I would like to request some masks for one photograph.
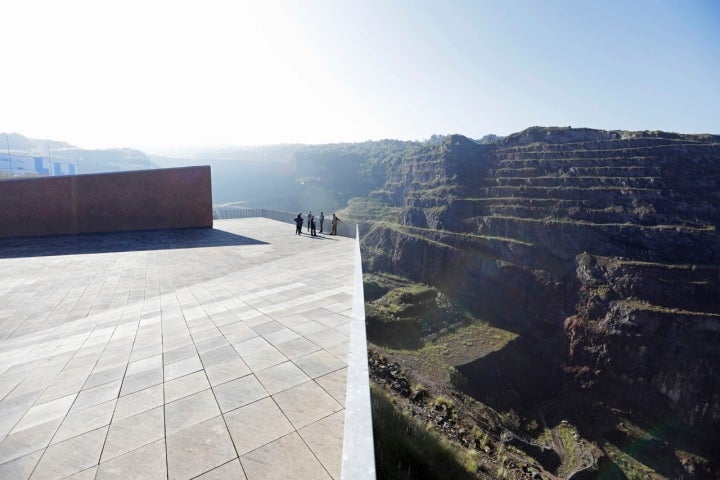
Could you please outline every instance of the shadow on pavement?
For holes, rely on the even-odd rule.
[[[40,237],[28,237],[0,239],[0,258],[14,258],[48,256],[135,251],[161,250],[225,246],[262,245],[268,243],[254,239],[211,228],[191,228],[189,229],[155,230],[149,231],[102,233]]]

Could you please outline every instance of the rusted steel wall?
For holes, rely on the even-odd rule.
[[[202,227],[213,227],[212,208],[211,175],[209,166],[192,167],[69,176],[12,179],[0,181],[0,237],[38,236],[103,232]]]

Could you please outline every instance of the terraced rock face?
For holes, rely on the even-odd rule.
[[[441,145],[422,149],[388,169],[388,180],[382,188],[350,204],[344,215],[365,223],[364,254],[368,269],[391,271],[435,286],[483,317],[538,340],[536,344],[553,358],[555,368],[562,365],[586,386],[615,382],[626,386],[625,395],[655,395],[664,399],[688,422],[720,425],[720,385],[717,381],[720,350],[720,136],[682,135],[659,132],[628,132],[536,127],[510,136],[495,144],[482,145],[461,136],[451,136]]]
[[[568,370],[576,374],[579,380],[593,383],[608,375],[629,385],[626,394],[641,402],[649,390],[659,391],[668,398],[682,417],[692,424],[703,422],[717,423],[720,416],[717,375],[720,335],[720,269],[718,265],[660,264],[581,254],[578,258],[577,275],[581,282],[577,314],[565,320],[565,329],[570,341],[571,362]]]

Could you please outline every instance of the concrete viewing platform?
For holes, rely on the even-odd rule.
[[[337,479],[341,478],[350,336],[357,274],[356,240],[337,236],[294,236],[294,225],[263,218],[216,220],[214,228],[23,239],[0,239],[0,479]]]

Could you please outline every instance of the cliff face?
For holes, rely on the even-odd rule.
[[[535,127],[485,146],[460,136],[449,136],[443,144],[420,149],[389,168],[385,185],[367,197],[353,201],[344,214],[366,224],[363,245],[367,269],[391,271],[435,286],[484,318],[520,332],[553,359],[554,368],[563,368],[587,388],[599,388],[608,381],[623,386],[628,397],[648,394],[663,398],[688,423],[708,422],[720,426],[720,385],[716,379],[720,360],[720,236],[720,137],[652,132],[630,132]],[[367,222],[371,211],[384,221]]]
[[[582,254],[577,258],[577,275],[581,283],[576,314],[566,319],[564,327],[570,342],[570,362],[567,370],[575,374],[580,382],[601,383],[607,379],[618,380],[626,386],[624,394],[640,402],[648,393],[659,392],[667,398],[682,418],[692,424],[701,422],[717,423],[720,418],[720,386],[717,380],[717,370],[720,365],[720,300],[720,269],[717,265],[665,264],[635,261]]]

